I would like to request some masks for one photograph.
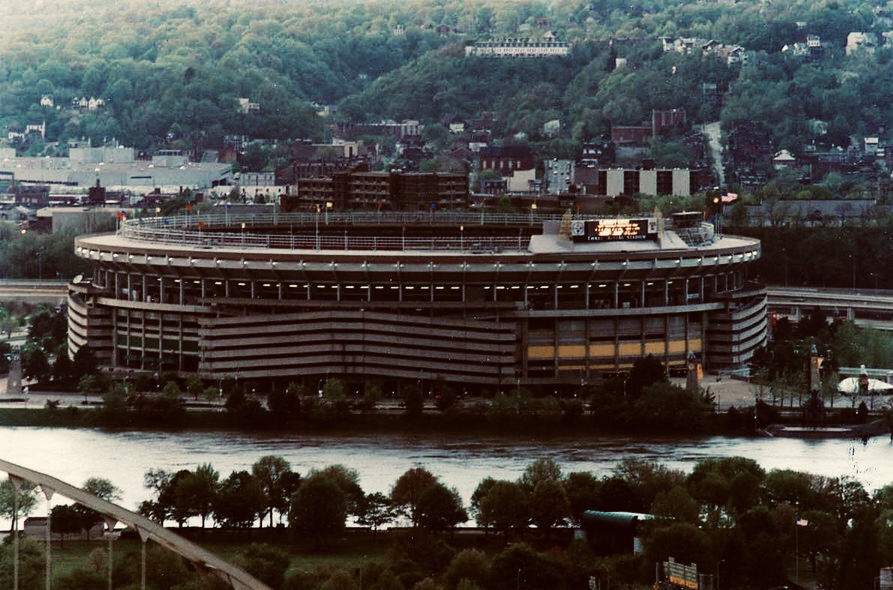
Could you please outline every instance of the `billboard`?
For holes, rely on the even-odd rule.
[[[574,242],[632,241],[643,240],[657,240],[657,218],[643,218],[641,219],[612,219],[572,220],[571,225],[571,237]]]
[[[697,566],[694,564],[688,566],[678,563],[671,557],[668,561],[663,563],[666,579],[672,584],[694,590],[699,590]]]

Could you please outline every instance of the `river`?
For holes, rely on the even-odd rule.
[[[689,472],[697,461],[711,457],[739,456],[753,459],[766,469],[790,469],[827,476],[850,477],[860,481],[870,492],[893,482],[893,447],[889,437],[874,437],[864,444],[854,440],[806,440],[775,438],[735,438],[715,437],[698,439],[617,437],[522,439],[493,437],[413,436],[394,434],[361,436],[273,435],[230,432],[112,432],[103,430],[26,427],[0,427],[0,458],[51,475],[78,487],[91,477],[104,477],[122,490],[120,505],[131,510],[152,495],[144,486],[143,475],[150,469],[180,470],[210,463],[224,479],[234,470],[250,470],[252,464],[264,455],[280,455],[290,462],[293,470],[303,475],[311,469],[340,464],[358,471],[364,492],[387,492],[400,475],[412,467],[423,466],[450,487],[455,487],[467,506],[477,485],[486,477],[514,480],[537,458],[551,457],[567,472],[588,471],[600,477],[607,474],[625,457],[637,457]]]

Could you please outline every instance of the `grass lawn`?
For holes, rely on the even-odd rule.
[[[304,570],[309,571],[321,566],[343,566],[354,569],[365,562],[384,560],[390,543],[386,532],[373,533],[363,530],[352,530],[317,549],[312,541],[292,538],[287,531],[253,529],[249,534],[241,532],[234,538],[230,533],[209,529],[203,533],[199,530],[192,529],[183,531],[176,531],[194,543],[228,561],[232,562],[252,543],[266,543],[284,550],[291,558],[289,572]],[[105,555],[108,548],[108,541],[101,539],[92,541],[76,540],[66,540],[63,547],[55,541],[52,548],[53,578],[57,579],[67,576],[76,570],[97,568],[100,573],[105,573]],[[138,537],[124,534],[113,546],[116,563],[126,555],[137,561],[133,565],[139,567],[141,543]],[[96,560],[96,565],[91,565],[91,554],[95,552],[100,555]],[[149,541],[147,548],[153,552],[158,546]]]

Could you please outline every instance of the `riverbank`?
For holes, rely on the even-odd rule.
[[[411,413],[399,401],[388,399],[369,405],[358,399],[332,403],[314,396],[302,397],[293,413],[270,412],[262,395],[240,408],[226,408],[224,398],[210,400],[181,398],[181,404],[158,407],[148,404],[105,408],[103,396],[33,390],[17,397],[4,397],[0,391],[0,426],[79,428],[105,428],[114,430],[223,431],[245,431],[324,434],[390,433],[422,434],[430,432],[510,436],[594,436],[624,434],[652,434],[672,436],[759,436],[773,424],[800,426],[807,422],[802,406],[806,398],[788,394],[777,398],[765,389],[737,378],[715,377],[702,382],[702,390],[714,400],[711,408],[680,392],[674,401],[661,396],[647,400],[604,400],[600,403],[575,398],[516,398],[512,396],[461,399],[453,407],[440,411],[429,398],[419,411]],[[808,421],[810,427],[850,426],[882,419],[881,407],[890,407],[890,397],[877,396],[863,400],[847,399],[836,408],[827,408],[821,418]],[[868,412],[858,412],[856,404],[865,400]],[[871,437],[887,433],[890,429],[874,428]],[[681,385],[681,380],[672,380],[673,385]]]

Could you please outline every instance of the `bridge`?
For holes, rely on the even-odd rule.
[[[840,289],[797,288],[773,286],[768,288],[768,308],[770,313],[788,317],[797,322],[806,314],[817,308],[833,318],[849,320],[860,326],[884,330],[893,330],[893,291],[862,289],[858,290]]]
[[[138,533],[142,542],[141,565],[141,589],[146,589],[146,543],[150,540],[182,556],[190,562],[200,574],[213,574],[227,583],[235,590],[271,590],[268,586],[241,569],[140,515],[109,502],[102,500],[87,492],[53,477],[0,459],[0,471],[6,472],[17,491],[25,481],[38,485],[49,503],[53,495],[57,493],[101,514],[106,522],[109,545],[108,587],[112,589],[112,542],[116,536],[113,529],[121,522]],[[48,505],[46,544],[46,589],[50,590],[52,577],[51,540],[51,522]],[[18,590],[18,531],[13,529],[14,561],[14,590]]]
[[[65,302],[67,295],[67,280],[40,280],[18,279],[0,279],[0,302],[17,301],[26,301],[36,303],[45,303],[56,305]]]

